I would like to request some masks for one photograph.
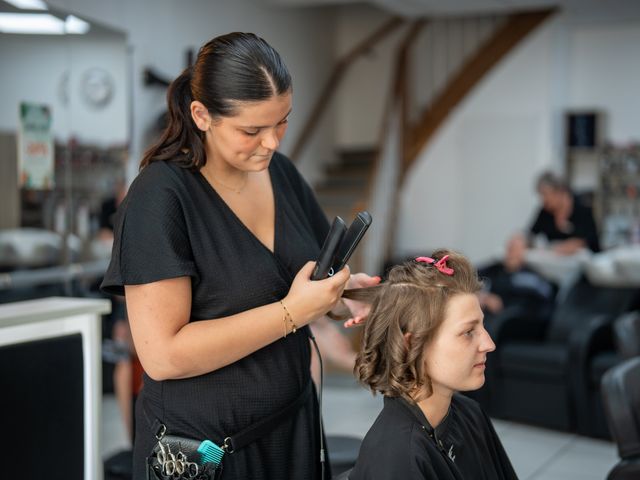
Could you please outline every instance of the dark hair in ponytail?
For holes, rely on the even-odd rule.
[[[200,48],[194,65],[186,69],[172,82],[167,93],[168,115],[168,123],[159,140],[146,151],[140,165],[140,169],[152,162],[165,160],[174,162],[185,168],[200,169],[206,162],[204,143],[204,134],[197,127],[191,116],[190,107],[192,101],[196,100],[202,103],[213,117],[234,117],[239,102],[255,102],[269,99],[275,95],[283,95],[291,90],[291,77],[279,54],[265,41],[254,34],[236,32],[214,38]]]

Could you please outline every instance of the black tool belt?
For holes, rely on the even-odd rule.
[[[207,480],[220,478],[222,467],[222,460],[216,465],[208,463],[200,466],[198,448],[202,441],[168,434],[168,429],[159,419],[151,417],[144,405],[143,410],[146,421],[158,440],[157,444],[147,459],[147,478],[151,480],[178,479]],[[296,414],[299,409],[307,402],[312,391],[312,380],[306,386],[296,399],[281,409],[235,434],[225,437],[220,448],[227,454],[232,454],[263,437],[277,427],[286,419]]]

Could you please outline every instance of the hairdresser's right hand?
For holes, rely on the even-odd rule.
[[[298,326],[305,325],[327,313],[338,303],[350,277],[350,271],[348,267],[343,268],[333,276],[322,280],[311,280],[310,278],[315,266],[316,262],[310,261],[305,264],[296,275],[288,293],[283,301]]]

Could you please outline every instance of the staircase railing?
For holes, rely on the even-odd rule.
[[[351,210],[353,216],[358,210],[369,209],[374,217],[374,222],[359,253],[366,271],[379,273],[381,266],[380,261],[391,259],[394,249],[399,193],[407,173],[437,129],[460,102],[484,76],[524,38],[553,13],[554,9],[496,17],[419,19],[410,23],[394,17],[356,46],[337,63],[294,147],[291,155],[294,160],[299,156],[349,66],[360,56],[402,25],[409,25],[395,55],[392,85],[386,99],[381,128],[378,137],[374,162],[363,197],[354,203]]]
[[[323,89],[316,101],[312,110],[295,143],[290,156],[294,162],[297,160],[308,142],[325,110],[329,106],[338,86],[345,74],[357,59],[367,53],[377,44],[394,31],[403,25],[404,21],[399,17],[393,17],[360,42],[338,61]]]
[[[545,20],[556,11],[554,8],[535,12],[520,13],[507,16],[503,21],[499,23],[487,40],[481,43],[475,52],[462,62],[460,66],[452,72],[441,91],[435,92],[428,106],[411,130],[406,160],[403,171],[403,176],[437,129],[448,115],[482,78],[522,40]]]
[[[399,111],[400,139],[402,139],[395,156],[399,164],[398,168],[390,170],[394,176],[394,192],[388,196],[388,203],[385,207],[382,227],[386,234],[385,243],[376,247],[374,239],[374,245],[367,249],[367,257],[371,259],[368,267],[372,272],[380,269],[380,260],[375,268],[375,259],[389,260],[393,258],[398,221],[397,211],[400,204],[399,195],[407,173],[437,129],[459,103],[485,75],[494,66],[525,37],[545,20],[554,13],[556,9],[549,9],[542,11],[509,15],[505,18],[489,18],[484,29],[477,30],[477,49],[467,53],[464,48],[451,54],[456,57],[444,62],[449,64],[446,75],[440,86],[434,83],[434,87],[427,99],[424,111],[415,123],[411,121],[411,107],[419,103],[410,99],[410,95],[417,91],[410,83],[410,71],[416,64],[408,59],[417,45],[416,36],[423,28],[416,28],[414,34],[408,36],[398,53],[395,88],[389,112]],[[372,206],[380,192],[372,189],[369,194],[367,203]],[[437,27],[437,21],[430,21],[429,26],[432,30]],[[374,175],[378,176],[382,173],[380,168],[374,168]],[[388,148],[380,144],[377,151],[382,152]],[[374,179],[371,184],[377,186],[380,182]],[[400,109],[394,110],[393,105],[399,105]],[[367,204],[361,203],[358,208],[362,208]],[[452,20],[443,20],[446,24]],[[432,62],[431,71],[435,70]],[[415,54],[411,59],[415,61]]]

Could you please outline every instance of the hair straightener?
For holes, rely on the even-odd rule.
[[[352,254],[372,222],[372,217],[368,212],[364,211],[358,214],[347,230],[344,222],[339,216],[335,217],[330,230],[324,242],[315,268],[311,278],[313,280],[320,280],[332,275],[344,268]]]
[[[335,255],[340,244],[345,235],[347,228],[345,223],[340,216],[336,216],[325,239],[315,267],[311,277],[312,280],[320,280],[333,275],[332,267],[334,263]]]

